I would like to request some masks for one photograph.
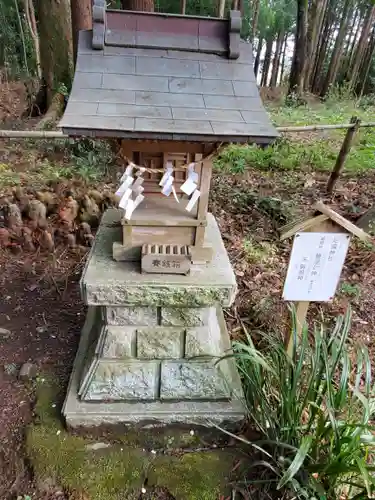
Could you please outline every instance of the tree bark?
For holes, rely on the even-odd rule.
[[[313,74],[312,79],[312,83],[311,88],[313,93],[319,93],[319,90],[323,65],[326,53],[330,38],[334,16],[334,11],[332,7],[332,3],[328,2],[326,14],[325,15],[323,31],[320,35],[321,40],[321,44],[318,52]]]
[[[122,8],[122,9],[127,10],[139,11],[152,12],[154,11],[154,0],[121,0]]]
[[[218,7],[218,17],[223,19],[225,11],[225,7],[226,1],[224,0],[219,0]]]
[[[312,76],[318,51],[318,48],[320,40],[320,36],[327,2],[327,0],[315,0],[311,6],[310,19],[307,35],[308,42],[307,55],[308,64],[306,68],[305,83],[305,90],[311,90],[312,80]]]
[[[186,14],[186,0],[181,0],[181,5],[180,3],[181,9],[181,14],[184,15]]]
[[[366,88],[368,77],[373,61],[375,50],[375,25],[372,32],[372,33],[370,42],[368,46],[366,54],[362,68],[360,79],[361,84],[360,85],[358,97],[361,98]]]
[[[266,42],[266,50],[262,71],[261,86],[267,86],[268,79],[271,62],[272,51],[273,43],[273,39],[272,35],[268,35],[268,38]]]
[[[38,0],[37,10],[39,31],[42,78],[41,89],[37,98],[38,105],[42,112],[45,112],[51,104],[55,94],[63,84],[69,89],[71,84],[73,71],[72,56],[72,40],[71,17],[70,5],[69,0]]]
[[[79,30],[88,30],[92,29],[92,0],[71,0],[71,11],[72,25],[73,47],[74,62],[76,61],[78,42]]]
[[[282,86],[283,81],[285,66],[286,52],[287,46],[288,34],[286,34],[283,42],[282,57],[281,64],[280,79],[280,83]]]
[[[33,0],[24,0],[23,3],[27,22],[31,36],[33,41],[36,61],[37,75],[40,81],[42,77],[40,55],[40,46],[35,15],[35,11],[34,7]]]
[[[343,53],[344,45],[344,41],[347,30],[348,23],[352,4],[352,0],[345,0],[339,30],[336,38],[334,47],[329,66],[323,85],[321,96],[325,96],[327,93],[331,85],[334,85],[336,79],[340,61]]]
[[[353,65],[354,57],[354,55],[356,51],[357,42],[362,24],[365,12],[361,10],[361,7],[359,7],[359,13],[357,25],[352,43],[351,45],[349,59],[347,67],[346,79],[349,80],[350,78],[350,70]]]
[[[295,41],[294,51],[289,84],[288,94],[297,93],[299,96],[302,92],[304,87],[304,81],[306,61],[306,51],[307,29],[308,0],[297,0],[297,21]]]
[[[272,69],[270,82],[270,86],[272,87],[276,87],[277,83],[277,79],[279,72],[281,53],[284,40],[284,30],[285,29],[281,28],[278,33],[276,44],[275,52],[272,64]]]
[[[260,0],[253,0],[253,15],[251,33],[251,42],[253,43],[255,36],[258,24],[259,15],[260,7]]]
[[[262,51],[263,39],[261,38],[259,38],[258,42],[256,55],[254,63],[254,70],[255,78],[256,76],[257,78],[259,69],[261,52]]]
[[[375,18],[375,5],[368,6],[368,8],[358,44],[358,46],[351,71],[351,76],[349,84],[350,88],[354,89],[357,80],[359,69],[363,59],[366,48],[371,27],[373,22]]]

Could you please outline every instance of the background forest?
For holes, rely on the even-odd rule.
[[[288,90],[288,94],[300,96],[305,91],[324,98],[333,86],[339,86],[347,92],[361,96],[375,91],[375,4],[369,0],[239,0],[230,5],[224,1],[205,0],[201,2],[197,0],[111,0],[108,5],[112,8],[124,8],[132,10],[150,10],[208,16],[224,16],[230,7],[240,8],[243,14],[243,37],[251,42],[254,54],[254,69],[261,87],[273,87],[282,86]],[[73,50],[78,29],[90,28],[91,18],[90,14],[91,0],[64,0],[60,2],[35,0],[1,0],[0,7],[0,66],[3,80],[39,76],[45,95],[40,95],[37,103],[42,113],[51,102],[52,96],[61,86],[69,90],[72,73]]]

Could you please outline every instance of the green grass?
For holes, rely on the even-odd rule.
[[[216,165],[220,170],[232,173],[243,173],[249,167],[265,171],[288,171],[292,170],[327,171],[332,170],[346,132],[345,130],[327,130],[323,131],[285,134],[273,145],[264,149],[251,145],[242,146],[232,145],[222,151],[216,160]],[[270,104],[267,108],[273,122],[277,126],[296,126],[316,124],[339,124],[348,123],[353,115],[359,116],[363,122],[370,122],[374,120],[375,112],[375,106],[366,103],[357,105],[351,100],[340,101],[334,100],[332,96],[325,103],[320,102],[302,106],[277,106]],[[362,128],[355,137],[351,151],[346,161],[345,170],[354,173],[360,173],[375,168],[375,128]]]

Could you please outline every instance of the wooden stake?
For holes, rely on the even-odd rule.
[[[306,322],[307,313],[309,306],[310,302],[306,301],[296,302],[296,333],[297,341],[301,339],[302,333],[303,328]],[[290,358],[294,357],[293,356],[294,348],[294,336],[289,334],[289,338],[286,339],[286,343],[287,353]]]
[[[351,119],[351,123],[355,125],[348,129],[335,164],[327,184],[327,193],[331,194],[336,183],[344,167],[345,161],[350,151],[352,142],[355,135],[360,126],[360,119],[354,115]]]

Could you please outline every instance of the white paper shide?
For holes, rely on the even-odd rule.
[[[350,235],[346,233],[300,232],[295,235],[286,279],[283,292],[283,299],[289,301],[313,301],[322,302],[331,301],[335,294],[348,248],[350,239]]]

